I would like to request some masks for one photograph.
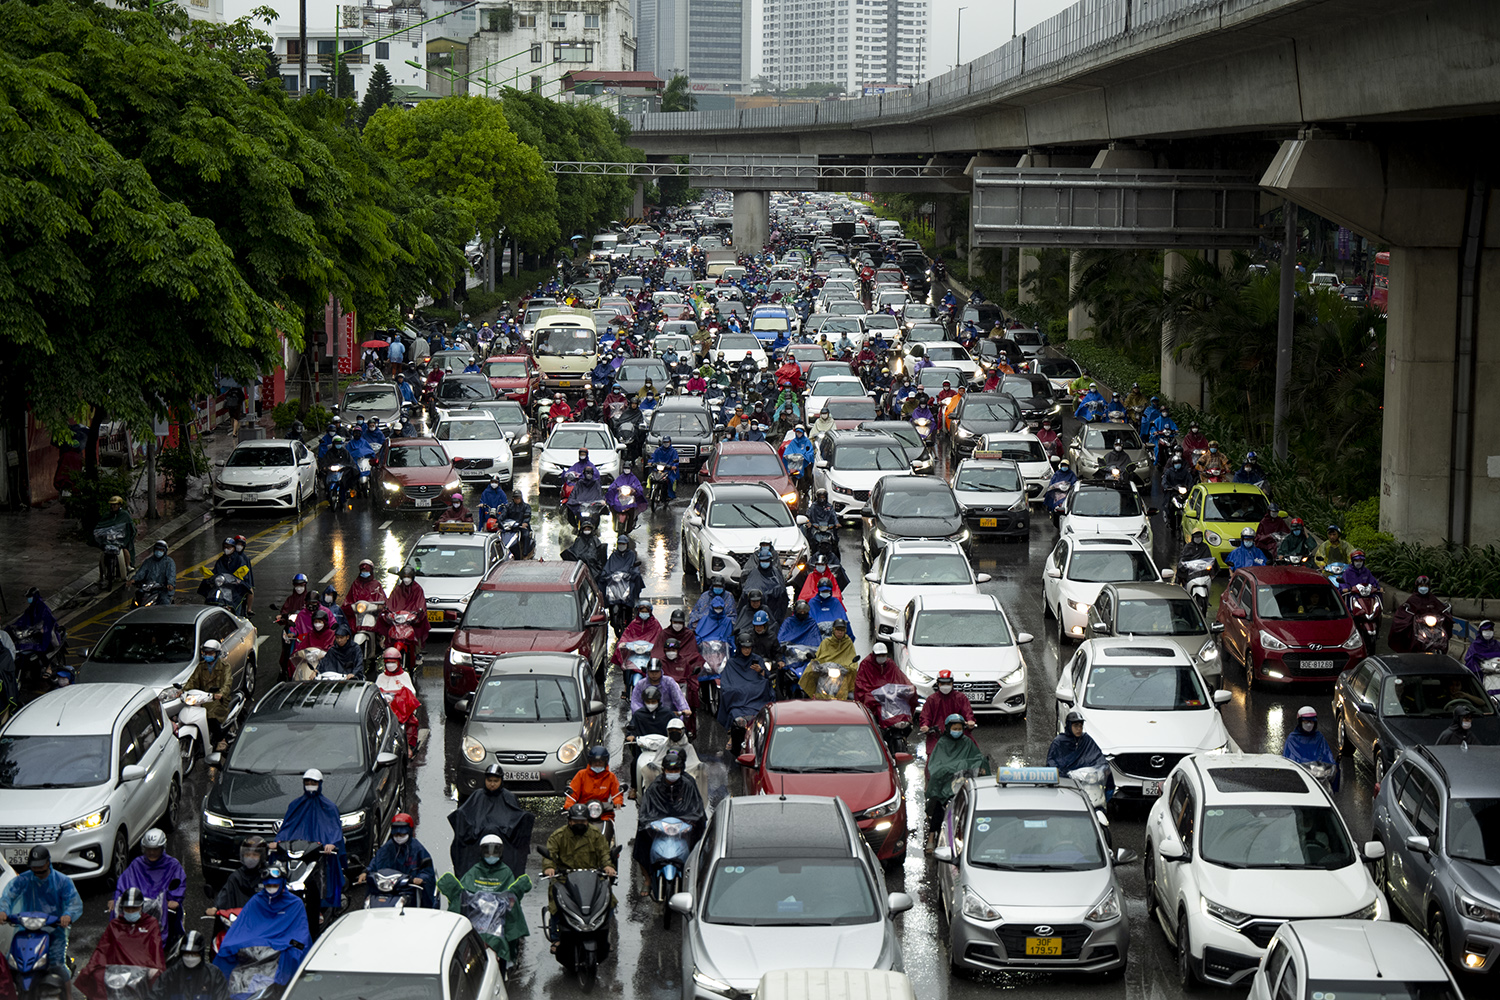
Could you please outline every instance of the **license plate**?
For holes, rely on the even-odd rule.
[[[1158,797],[1162,794],[1163,784],[1163,780],[1143,780],[1141,787],[1141,792],[1144,797]]]
[[[541,782],[541,772],[537,770],[520,770],[506,767],[506,778],[510,780],[528,782]]]
[[[413,500],[416,507],[432,507],[433,503],[433,498],[417,498]]]
[[[18,850],[11,850],[6,852],[6,859],[10,866],[17,869],[24,869],[29,863],[29,848]]]
[[[981,517],[979,520],[979,524],[981,528],[994,528],[998,526],[998,518],[989,518]]]
[[[568,380],[562,380],[557,383],[561,387],[571,387],[572,382]]]
[[[1302,670],[1325,670],[1330,671],[1334,669],[1335,665],[1334,661],[1330,659],[1319,659],[1315,660],[1303,659],[1300,664]]]
[[[444,611],[440,610],[427,610],[427,618],[429,622],[434,622],[441,623],[444,619]]]
[[[1060,957],[1062,952],[1062,943],[1060,937],[1027,937],[1025,949],[1027,956]]]

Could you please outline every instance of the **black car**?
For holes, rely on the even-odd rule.
[[[1003,314],[999,306],[989,302],[966,304],[962,309],[959,316],[959,324],[963,325],[972,321],[981,332],[987,332],[1003,322]]]
[[[696,476],[714,443],[714,422],[707,403],[699,396],[665,398],[650,414],[642,455],[648,461],[664,436],[671,437],[673,448],[678,452],[680,476]]]
[[[950,425],[950,442],[959,454],[966,456],[971,453],[986,433],[1019,431],[1026,425],[1020,405],[1013,397],[1000,393],[968,393],[961,399],[952,415]]]
[[[532,430],[525,411],[520,403],[512,400],[495,399],[471,402],[468,409],[485,411],[491,414],[509,438],[514,459],[530,462],[533,454]]]
[[[405,732],[373,683],[347,681],[280,682],[257,702],[243,722],[241,733],[224,760],[212,754],[208,761],[220,769],[204,800],[199,847],[204,877],[216,887],[239,865],[239,845],[246,836],[259,835],[273,841],[290,802],[303,794],[302,774],[313,767],[324,774],[323,792],[340,810],[346,846],[346,871],[358,873],[385,839],[391,817],[402,808],[406,778],[407,745]]]
[[[1028,421],[1043,421],[1062,414],[1063,408],[1048,379],[1041,375],[1029,374],[1003,375],[997,392],[1013,397],[1020,408],[1022,417]]]
[[[909,421],[895,420],[864,421],[857,425],[857,430],[883,433],[899,441],[912,470],[919,474],[934,474],[934,454],[932,446],[923,440]]]
[[[1471,672],[1455,659],[1438,653],[1377,654],[1364,659],[1356,668],[1341,675],[1335,686],[1333,708],[1337,730],[1334,736],[1335,751],[1356,750],[1372,762],[1378,782],[1400,751],[1415,745],[1432,745],[1453,721],[1453,708],[1465,703],[1473,709],[1471,742],[1487,745],[1500,745],[1500,714]]]
[[[889,475],[880,479],[872,491],[869,504],[862,512],[862,550],[868,564],[893,539],[949,540],[967,545],[970,535],[963,523],[963,513],[950,485],[941,478],[912,475]]]

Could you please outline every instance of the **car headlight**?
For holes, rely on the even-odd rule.
[[[1144,543],[1150,541],[1152,532],[1151,526],[1147,522],[1137,534],[1137,538]]]
[[[463,753],[468,760],[474,763],[480,763],[484,760],[486,753],[484,746],[474,737],[466,735],[463,739],[461,745]]]
[[[796,505],[798,498],[798,493],[794,492],[787,492],[779,495],[783,502],[789,505]]]
[[[363,825],[365,821],[366,814],[364,810],[358,810],[353,812],[340,815],[340,825],[343,830],[351,830],[356,829]]]
[[[968,541],[970,534],[969,529],[965,528],[958,532],[949,536],[949,539],[960,543]]]
[[[1009,507],[1009,511],[1016,512],[1027,510],[1029,506],[1029,502],[1027,496],[1023,492],[1017,501]]]
[[[388,480],[382,480],[382,486],[385,490],[393,492],[399,492],[402,487],[400,481]]]
[[[444,484],[442,491],[446,493],[456,491],[460,489],[462,485],[461,479],[457,478]]]
[[[1117,891],[1112,887],[1106,894],[1085,917],[1086,921],[1098,923],[1112,922],[1120,918],[1121,910]]]
[[[1001,919],[1000,912],[967,886],[963,886],[962,895],[961,911],[964,916],[971,919],[988,921]]]
[[[1200,661],[1206,663],[1218,658],[1218,649],[1213,640],[1207,640],[1200,649],[1197,655]]]
[[[1218,546],[1222,544],[1223,540],[1221,536],[1216,532],[1204,529],[1205,540],[1212,546]]]
[[[1239,927],[1252,920],[1250,915],[1233,909],[1211,900],[1206,897],[1201,897],[1204,912],[1234,927]]]
[[[278,481],[272,485],[271,489],[276,490],[287,489],[291,484],[293,480],[289,477],[288,477]]]
[[[899,788],[890,799],[866,810],[861,813],[861,818],[870,819],[876,819],[891,815],[897,812],[903,800]]]
[[[215,828],[232,829],[235,825],[232,819],[215,813],[204,810],[203,817],[205,825]]]
[[[737,992],[731,985],[723,981],[705,974],[695,967],[693,973],[694,984],[706,991],[727,997],[736,996]]]
[[[450,648],[449,655],[449,660],[452,665],[457,666],[467,666],[472,664],[472,657],[469,653]]]
[[[1287,644],[1265,630],[1260,630],[1259,637],[1262,645],[1266,650],[1280,651],[1288,649]]]
[[[584,749],[583,736],[578,736],[567,741],[558,749],[557,754],[559,761],[564,764],[570,764],[578,758]]]
[[[973,439],[976,435],[976,433],[960,424],[956,430],[957,437],[964,440]]]
[[[1375,900],[1358,910],[1342,916],[1340,919],[1367,920],[1379,920],[1381,913],[1380,897],[1378,893]]]
[[[1364,642],[1363,638],[1357,628],[1351,628],[1351,634],[1342,644],[1342,648],[1352,651],[1363,648]]]
[[[1067,599],[1067,603],[1073,610],[1081,612],[1087,612],[1091,605],[1086,602],[1075,601],[1071,599]]]
[[[909,679],[921,686],[931,686],[934,682],[935,678],[916,667],[908,665],[905,671]]]
[[[1024,679],[1025,669],[1024,664],[1017,666],[1014,670],[1002,677],[1000,683],[1002,687],[1006,687],[1018,683]]]
[[[529,430],[528,430],[516,439],[516,443],[523,445],[531,444],[531,436]]]
[[[62,825],[68,829],[79,832],[84,832],[101,828],[108,820],[110,810],[107,806]]]
[[[1500,909],[1473,899],[1457,891],[1455,896],[1459,910],[1467,918],[1480,921],[1500,923]]]

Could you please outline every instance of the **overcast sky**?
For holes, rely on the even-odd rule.
[[[1070,5],[1075,0],[932,0],[933,12],[929,56],[930,75],[936,76],[948,71],[954,65],[955,39],[959,21],[958,9],[964,6],[963,18],[962,59],[967,62],[1000,46],[1011,38],[1013,3],[1019,30],[1023,31]],[[279,12],[282,25],[290,27],[296,24],[298,0],[225,0],[225,16],[230,20],[243,16],[256,6],[267,5]],[[308,0],[309,26],[332,27],[334,4],[325,0]]]

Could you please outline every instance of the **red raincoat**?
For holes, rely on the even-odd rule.
[[[106,967],[112,965],[142,966],[156,970],[151,977],[153,982],[165,968],[161,928],[155,917],[143,914],[137,924],[129,924],[119,917],[110,919],[89,960],[77,977],[73,985],[92,1000],[107,1000],[108,992],[104,980]]]
[[[619,667],[624,661],[623,647],[625,643],[636,641],[645,641],[656,643],[661,637],[664,629],[654,616],[649,617],[643,621],[633,615],[621,635],[611,658],[611,663]]]
[[[417,616],[413,623],[415,641],[420,645],[426,643],[430,629],[430,624],[427,618],[425,593],[419,583],[414,582],[409,585],[400,582],[394,586],[386,602],[386,609],[393,613],[413,613]]]
[[[893,658],[888,656],[884,665],[876,661],[875,654],[871,653],[865,657],[858,667],[855,683],[854,698],[868,709],[883,727],[900,722],[900,718],[882,720],[880,703],[873,696],[872,691],[888,684],[912,685],[912,683],[899,668]],[[913,717],[915,716],[918,699],[913,685],[909,699]]]

